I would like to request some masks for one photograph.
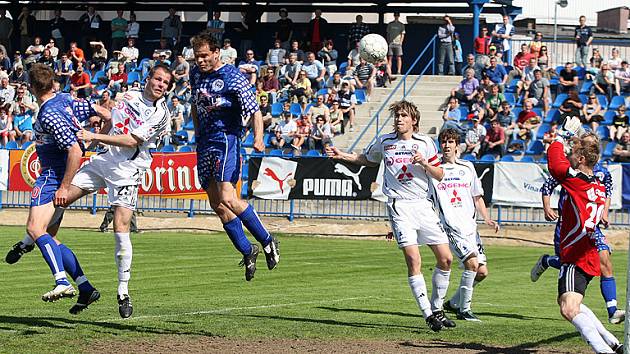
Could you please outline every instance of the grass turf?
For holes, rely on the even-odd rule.
[[[69,353],[86,350],[92,341],[150,339],[160,335],[217,336],[246,340],[258,338],[292,338],[442,341],[458,343],[485,350],[500,347],[519,349],[547,347],[571,351],[588,349],[572,326],[561,318],[555,301],[557,271],[550,269],[536,284],[529,281],[529,270],[540,254],[551,249],[520,247],[487,247],[490,275],[474,292],[473,309],[483,323],[457,322],[458,328],[437,333],[429,332],[420,315],[407,283],[405,264],[394,242],[281,236],[281,262],[277,270],[267,271],[263,253],[259,257],[257,274],[253,282],[245,282],[243,269],[237,267],[240,258],[224,234],[164,233],[145,233],[133,236],[134,255],[130,290],[134,306],[134,316],[128,320],[119,319],[116,302],[117,272],[113,257],[113,236],[92,231],[62,230],[61,240],[74,250],[91,282],[102,292],[101,300],[79,315],[74,317],[67,312],[76,299],[65,299],[52,304],[42,302],[39,297],[53,285],[51,275],[37,248],[15,265],[0,263],[0,336],[0,352]],[[599,293],[599,280],[593,279],[585,302],[620,339],[623,333],[623,325],[607,325],[604,303]],[[620,251],[613,254],[620,304],[625,304],[626,253]],[[22,236],[23,227],[0,227],[0,243],[5,251]],[[432,255],[423,247],[425,277],[430,287]],[[461,272],[455,265],[451,279],[449,297],[458,285]]]

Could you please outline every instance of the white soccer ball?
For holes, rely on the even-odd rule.
[[[359,53],[360,57],[370,63],[375,64],[385,59],[387,55],[388,51],[388,45],[385,39],[381,36],[377,34],[368,34],[361,39],[359,45]]]

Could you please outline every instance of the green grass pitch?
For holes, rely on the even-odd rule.
[[[134,316],[128,320],[119,319],[116,301],[117,273],[113,257],[113,235],[81,230],[62,230],[60,239],[75,251],[89,279],[102,293],[101,300],[76,317],[67,312],[76,299],[65,299],[52,304],[42,302],[40,296],[53,285],[51,275],[37,248],[15,265],[0,263],[0,353],[74,353],[87,349],[92,341],[150,339],[169,334],[192,336],[218,336],[244,340],[263,338],[292,338],[439,341],[521,349],[550,347],[569,351],[588,349],[570,324],[561,318],[555,301],[557,271],[549,269],[536,284],[529,281],[529,270],[541,253],[553,249],[521,247],[487,247],[490,277],[474,290],[473,309],[483,323],[457,322],[458,328],[437,333],[430,332],[421,317],[407,285],[406,268],[401,254],[394,242],[290,236],[280,236],[281,263],[276,271],[268,271],[261,252],[256,277],[252,282],[245,282],[242,269],[237,266],[240,258],[224,234],[164,233],[149,232],[133,236],[134,254],[130,289],[134,306]],[[598,279],[593,279],[585,302],[620,339],[623,334],[623,325],[610,325],[606,322],[604,303],[600,295]],[[620,303],[625,304],[626,265],[627,253],[621,250],[613,255]],[[0,236],[2,254],[23,235],[23,227],[1,227]],[[429,285],[433,261],[428,249],[423,248],[423,270]],[[458,285],[461,272],[455,265],[451,278],[449,297]]]

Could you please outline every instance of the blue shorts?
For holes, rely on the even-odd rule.
[[[37,179],[32,189],[30,206],[33,207],[47,204],[53,201],[56,192],[60,185],[63,175],[58,173],[51,169],[45,169]]]
[[[241,139],[238,135],[227,133],[217,133],[210,136],[208,140],[198,145],[197,152],[197,161],[198,173],[202,188],[206,191],[211,181],[222,182],[228,182],[235,183],[239,180],[241,163],[240,150]]]

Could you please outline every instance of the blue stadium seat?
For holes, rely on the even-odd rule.
[[[464,160],[468,161],[475,162],[476,160],[475,156],[474,156],[471,154],[466,154],[461,158]]]
[[[241,190],[241,198],[245,199],[246,197],[247,199],[248,189],[248,181],[244,178],[243,178]]]
[[[319,90],[318,89],[317,95],[326,95],[328,94],[328,90],[327,88],[323,88]]]
[[[271,104],[271,115],[274,117],[280,117],[281,114],[283,110],[283,104],[278,102]]]
[[[137,81],[141,81],[140,73],[136,71],[132,71],[128,73],[127,74],[128,78],[127,79],[127,84],[130,85],[134,82]]]
[[[5,149],[15,150],[19,150],[18,145],[16,141],[8,141],[6,145],[5,144]]]
[[[164,145],[160,150],[160,152],[170,153],[171,152],[175,152],[175,147],[172,145]]]
[[[308,150],[308,151],[305,156],[315,157],[319,157],[322,156],[319,150]]]
[[[532,107],[532,111],[538,116],[542,118],[543,114],[542,113],[542,108],[538,107],[534,107],[533,109]]]
[[[248,174],[249,164],[247,163],[243,163],[242,167],[241,174],[243,180],[247,180],[248,178]]]
[[[366,90],[362,89],[356,89],[355,92],[355,97],[357,101],[358,104],[362,104],[362,103],[366,102]]]
[[[524,156],[518,161],[520,162],[531,163],[535,162],[534,158],[531,156]]]
[[[601,106],[604,110],[608,108],[609,103],[606,95],[604,95],[598,94],[597,97],[599,102]]]
[[[589,80],[590,81],[584,81],[579,91],[579,94],[589,94],[593,86],[593,81]]]
[[[303,114],[307,114],[313,105],[314,104],[310,103],[306,105],[304,109]]]
[[[249,148],[253,147],[254,139],[254,135],[250,133],[246,136],[241,145],[244,147]]]
[[[32,143],[33,145],[33,142],[32,141],[29,141],[25,142],[23,145],[22,143],[21,149],[24,150],[28,148]]]
[[[191,118],[191,120],[184,124],[183,129],[188,130],[194,130],[194,124],[192,120]]]
[[[544,119],[543,122],[546,123],[551,123],[555,121],[556,123],[560,118],[560,112],[556,109],[551,108],[547,113],[547,115]]]
[[[605,158],[610,158],[614,155],[612,153],[614,149],[617,144],[614,142],[608,142],[602,154],[602,157]]]
[[[541,140],[543,138],[544,134],[550,130],[551,126],[549,123],[543,123],[538,129],[538,131],[536,137],[537,140]]]
[[[270,151],[268,155],[271,156],[278,157],[282,157],[283,155],[283,154],[282,150],[278,149],[274,149]]]
[[[601,124],[606,125],[612,125],[614,117],[616,116],[616,112],[614,110],[608,109],[604,115],[604,119],[601,123]]]
[[[263,139],[266,148],[267,147],[271,147],[271,139],[273,135],[274,134],[269,133],[265,133]]]
[[[196,143],[196,136],[197,135],[193,134],[188,143],[188,145],[195,145]]]
[[[184,145],[179,148],[178,152],[191,152],[193,151],[192,147],[188,145]]]
[[[302,113],[302,109],[299,103],[292,103],[290,109],[291,114],[295,117],[300,117]]]
[[[512,110],[512,113],[513,111],[515,117],[518,118],[519,115],[522,110],[522,108],[521,107],[517,107]]]
[[[559,108],[562,104],[568,97],[568,95],[564,93],[557,95],[552,105],[553,108]]]
[[[515,97],[513,93],[504,93],[506,101],[513,107],[514,105],[515,107],[516,101]]]
[[[460,114],[460,120],[466,120],[469,112],[468,107],[464,106],[460,106],[459,108]]]
[[[106,77],[106,72],[102,70],[97,72],[92,76],[91,81],[91,83],[95,85],[98,84],[99,84],[99,79],[103,77]]]
[[[529,147],[526,152],[526,155],[537,155],[541,154],[544,150],[544,148],[543,144],[541,140],[535,140],[531,142]]]
[[[548,161],[546,156],[544,156],[538,160],[538,163],[543,164],[547,164]]]
[[[599,126],[597,130],[597,134],[601,140],[610,140],[610,134],[609,130],[607,126],[602,125],[600,126]]]
[[[586,94],[579,94],[580,101],[584,104],[586,104],[588,101],[588,95]]]
[[[490,154],[486,154],[481,157],[480,161],[485,162],[494,162],[496,161],[496,157],[494,155]]]
[[[585,68],[580,66],[576,66],[575,69],[577,72],[579,81],[580,80],[584,80],[586,73],[586,72]]]
[[[608,109],[615,110],[617,110],[620,106],[625,105],[625,97],[621,96],[614,96],[611,101],[610,106],[609,104]]]
[[[513,156],[514,155],[507,155],[503,156],[500,160],[500,161],[505,162],[514,162],[515,160]]]
[[[339,66],[338,70],[342,76],[346,73],[346,70],[348,65],[347,61],[343,61]]]

